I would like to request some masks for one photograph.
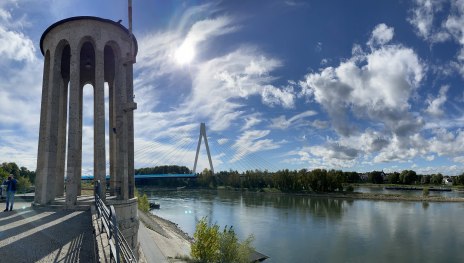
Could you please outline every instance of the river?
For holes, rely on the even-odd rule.
[[[151,200],[161,203],[161,209],[151,211],[155,214],[176,223],[192,237],[196,222],[207,215],[209,221],[221,226],[232,225],[241,240],[252,234],[256,237],[253,243],[256,250],[270,257],[266,262],[442,262],[464,262],[464,253],[462,249],[464,242],[464,229],[462,225],[464,218],[464,203],[443,203],[401,202],[358,200],[354,201],[282,194],[247,193],[228,191],[215,191],[193,190],[172,191],[149,189],[144,189]]]

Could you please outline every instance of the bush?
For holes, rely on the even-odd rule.
[[[194,235],[194,240],[195,240],[191,246],[191,256],[198,261],[207,263],[210,262],[217,262],[218,258],[219,242],[219,228],[216,224],[212,225],[208,225],[206,222],[206,218],[202,218],[196,225],[196,229]]]
[[[31,183],[29,179],[29,178],[21,176],[20,175],[17,179],[17,191],[21,193],[24,193],[28,191],[31,187]]]
[[[150,208],[150,203],[149,203],[147,195],[144,193],[141,197],[137,189],[135,189],[135,196],[137,197],[138,209],[139,209],[144,212],[148,212]]]
[[[353,192],[354,191],[354,187],[352,185],[348,185],[346,188],[346,192]]]
[[[219,258],[220,262],[233,262],[235,258],[238,253],[239,246],[237,238],[232,226],[231,227],[227,229],[227,225],[223,231],[224,232],[220,235],[219,244]]]
[[[423,196],[425,197],[429,196],[429,188],[428,187],[424,187],[423,190]]]
[[[223,231],[219,233],[219,226],[215,224],[209,226],[206,222],[206,218],[204,217],[197,223],[194,235],[194,241],[191,247],[191,255],[197,262],[212,262],[235,263],[248,263],[250,256],[253,251],[252,243],[254,238],[251,234],[245,241],[240,244],[233,227],[225,227]]]

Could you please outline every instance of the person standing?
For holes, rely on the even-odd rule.
[[[6,193],[7,191],[6,198],[6,208],[4,211],[4,212],[13,210],[14,198],[14,194],[15,196],[17,182],[16,179],[14,179],[12,174],[10,174],[7,181],[6,181],[2,184],[6,185]]]

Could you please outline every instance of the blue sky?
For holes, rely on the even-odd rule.
[[[215,170],[329,168],[363,172],[372,170],[399,171],[410,168],[422,173],[461,174],[464,170],[464,91],[462,87],[464,75],[464,2],[455,0],[375,1],[271,1],[133,1],[133,24],[139,47],[137,62],[134,66],[135,101],[139,104],[135,116],[135,167],[169,164],[185,165],[192,169],[200,122],[206,123]],[[43,60],[39,46],[40,36],[49,25],[66,17],[87,15],[119,20],[127,27],[127,1],[47,0],[5,0],[0,3],[0,113],[0,160],[14,162],[35,170],[38,137]],[[90,174],[93,166],[92,87],[85,87],[84,91],[83,174]],[[208,167],[203,145],[198,168]]]

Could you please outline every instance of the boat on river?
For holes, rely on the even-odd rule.
[[[155,202],[153,203],[150,202],[150,210],[156,209],[160,209],[160,204]]]

